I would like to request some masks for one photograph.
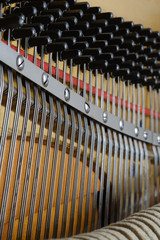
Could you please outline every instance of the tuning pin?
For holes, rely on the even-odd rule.
[[[24,18],[21,16],[13,15],[9,15],[5,17],[0,19],[0,29],[11,29],[22,26],[24,23]]]
[[[82,30],[71,30],[67,31],[63,31],[62,33],[62,37],[76,37],[76,38],[84,36],[83,35],[83,34]]]
[[[32,27],[36,29],[37,35],[39,35],[44,29],[44,25],[40,23],[35,23],[33,24],[25,24],[22,26],[22,30],[23,29],[27,28]]]
[[[114,36],[113,33],[100,33],[102,34],[97,34],[96,37],[97,40],[105,40],[109,41],[109,40],[113,39]]]
[[[53,2],[48,5],[48,9],[53,9],[58,8],[62,10],[63,11],[69,9],[69,5],[68,1],[55,1]]]
[[[56,19],[60,18],[61,16],[62,18],[63,13],[61,9],[57,8],[53,8],[55,9],[48,9],[44,11],[41,12],[41,15],[51,15]]]
[[[90,55],[97,58],[98,56],[102,54],[102,52],[101,48],[87,48],[83,50],[83,55]]]
[[[46,47],[46,53],[56,52],[60,52],[64,51],[68,49],[68,47],[67,43],[63,42],[53,42],[55,43],[48,44]]]
[[[110,46],[106,46],[103,50],[102,49],[103,53],[112,52],[113,54],[119,51],[119,49],[120,49],[118,45],[108,45]]]
[[[40,36],[38,37],[30,37],[28,41],[29,47],[41,46],[49,44],[52,42],[51,38],[48,36]]]
[[[77,41],[80,42],[86,41],[90,44],[94,43],[96,41],[96,37],[94,36],[81,36],[83,37],[79,37],[78,36]]]
[[[76,38],[74,37],[62,37],[57,39],[56,38],[55,42],[60,42],[58,43],[62,42],[66,42],[68,46],[68,47],[72,47],[76,42]]]
[[[101,7],[91,7],[87,9],[86,12],[86,13],[95,14],[100,14],[101,12]]]
[[[76,49],[83,50],[88,48],[89,47],[89,43],[85,41],[83,42],[76,42],[72,47],[72,49]]]
[[[62,37],[62,31],[61,31],[58,29],[54,31],[53,30],[49,30],[43,31],[40,33],[40,36],[49,36],[52,40],[57,39],[61,37]]]
[[[108,20],[113,18],[113,13],[111,12],[103,12],[105,13],[100,13],[96,15],[96,18],[99,19],[104,19]]]
[[[28,28],[30,27],[26,28],[23,28],[13,29],[12,33],[11,33],[14,39],[18,39],[23,38],[31,37],[36,35],[36,29],[33,27]]]
[[[96,15],[95,14],[85,13],[82,18],[82,21],[88,21],[90,24],[90,22],[94,22],[96,19]]]
[[[77,3],[76,3],[71,6],[70,7],[71,11],[73,9],[83,9],[81,10],[85,12],[90,8],[90,4],[87,2],[81,2],[83,3],[79,2]]]
[[[58,19],[57,18],[57,22],[68,22],[69,26],[72,27],[76,25],[77,25],[78,21],[77,17],[73,16],[65,16],[67,17],[62,17]]]
[[[59,30],[64,31],[69,29],[69,25],[68,22],[54,22],[56,23],[52,23],[48,25],[48,30],[54,30],[58,29]]]
[[[44,15],[40,16],[35,16],[31,18],[31,23],[34,23],[32,24],[37,23],[41,23],[45,25],[49,24],[53,22],[54,22],[54,19],[53,15]]]
[[[85,30],[81,30],[83,31],[84,36],[95,35],[102,33],[102,28],[98,27],[93,27]]]
[[[114,58],[114,54],[112,53],[103,53],[98,56],[96,56],[96,60],[105,60],[109,61]]]
[[[72,10],[64,11],[63,13],[63,17],[67,17],[74,16],[78,18],[76,19],[81,19],[84,15],[83,11],[80,9],[75,9],[77,10]]]

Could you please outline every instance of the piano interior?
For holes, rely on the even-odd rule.
[[[0,240],[41,239],[54,239],[58,238],[79,239],[160,239],[160,161],[160,34],[159,29],[160,3],[156,1],[146,2],[146,9],[141,9],[137,1],[133,2],[123,0],[122,3],[104,1],[54,0],[0,0]],[[147,15],[153,19],[151,24]]]

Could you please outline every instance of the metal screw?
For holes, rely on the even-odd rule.
[[[70,92],[68,88],[67,87],[64,91],[64,97],[66,101],[69,101],[70,99]]]
[[[49,78],[48,74],[44,72],[42,75],[42,83],[44,87],[47,87],[49,82],[49,81],[48,77]]]
[[[158,144],[160,144],[160,134],[159,136],[158,134],[157,139]]]
[[[148,132],[146,131],[144,131],[144,139],[147,140],[148,136]]]
[[[120,128],[120,130],[123,130],[124,128],[124,120],[120,120],[119,124]]]
[[[85,102],[84,107],[86,113],[89,113],[90,111],[90,107],[89,103]]]
[[[105,110],[105,112],[103,112],[103,120],[105,124],[108,120],[108,114]]]
[[[138,136],[139,134],[139,128],[137,127],[135,127],[135,136]]]
[[[22,71],[24,68],[24,59],[22,55],[18,55],[16,61],[16,63],[18,70]]]

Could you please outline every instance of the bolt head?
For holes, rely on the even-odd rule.
[[[86,113],[89,113],[90,111],[90,106],[88,102],[85,102],[84,107]]]
[[[49,82],[49,81],[48,77],[49,78],[48,74],[44,72],[42,75],[42,83],[44,87],[47,87]]]
[[[160,134],[159,136],[158,134],[157,139],[158,144],[160,144]]]
[[[24,68],[24,59],[22,55],[18,55],[16,61],[16,65],[18,69],[18,70],[22,71]]]
[[[135,136],[138,137],[139,133],[139,128],[137,127],[135,127]]]
[[[119,123],[120,130],[123,130],[124,128],[124,120],[121,119]]]
[[[146,131],[144,131],[144,139],[147,140],[148,136],[148,132]]]
[[[108,114],[105,110],[105,112],[103,112],[103,120],[105,124],[108,120]]]
[[[64,91],[64,97],[66,101],[69,101],[70,99],[70,91],[67,87]]]

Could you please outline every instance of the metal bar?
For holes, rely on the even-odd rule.
[[[84,226],[84,230],[82,231],[87,232],[88,230],[88,221],[90,205],[90,201],[91,187],[92,178],[93,166],[93,157],[95,145],[95,137],[96,137],[95,135],[94,124],[92,120],[90,120],[91,132],[91,142],[90,151],[89,168],[88,178],[87,187],[87,191],[86,202],[85,211]],[[92,213],[96,211],[96,210],[95,208],[92,212]],[[96,165],[98,160],[99,159],[96,159]],[[97,133],[97,138],[99,137]],[[96,171],[95,174],[96,175]],[[94,177],[96,178],[96,176]]]
[[[106,148],[107,142],[105,129],[102,125],[101,127],[102,133],[102,139],[103,143],[102,148],[102,157],[101,168],[100,173],[101,171],[100,178],[100,187],[99,202],[98,219],[98,226],[96,227],[101,228],[102,226],[102,216],[103,206],[104,184],[104,173],[106,153]]]
[[[138,197],[137,195],[138,191],[138,178],[139,174],[138,173],[139,157],[139,148],[136,140],[132,141],[134,142],[135,152],[135,169],[134,173],[135,171],[134,178],[135,176],[134,191],[134,212],[138,211],[137,210],[138,202],[137,196]]]
[[[144,155],[144,151],[143,146],[141,141],[139,141],[140,156],[140,165],[139,180],[139,211],[142,210],[142,195],[143,181],[143,167]]]
[[[155,204],[159,203],[158,202],[158,187],[157,183],[158,175],[157,170],[158,172],[158,156],[157,151],[155,146],[152,146],[153,151],[154,155],[154,189],[155,187],[154,191],[155,189],[154,196]]]
[[[122,211],[123,205],[122,190],[122,178],[123,166],[123,162],[124,146],[123,141],[122,134],[118,134],[119,142],[120,149],[118,150],[120,151],[119,156],[119,166],[118,181],[118,189],[117,204],[119,207],[119,211],[117,211],[117,216],[116,216],[117,218],[115,219],[120,220],[122,219]]]
[[[101,74],[101,107],[103,110],[104,96],[104,74]]]
[[[129,182],[129,199],[128,204],[129,202],[128,209],[128,215],[129,215],[133,212],[132,209],[132,192],[133,176],[133,161],[135,152],[134,150],[133,143],[131,138],[129,138],[130,154],[130,162],[129,177],[130,175]]]
[[[77,92],[79,95],[80,91],[80,65],[78,65],[77,68]]]
[[[65,86],[50,75],[48,75],[48,85],[46,86],[43,85],[42,81],[40,81],[44,72],[44,71],[28,60],[24,59],[25,66],[23,70],[18,70],[17,67],[15,59],[17,58],[18,54],[13,50],[4,44],[5,43],[0,42],[0,52],[1,50],[0,60],[22,74],[24,76],[31,80],[31,81],[35,83],[43,89],[47,90],[49,92],[59,99],[60,99],[65,102],[64,93],[66,86]],[[103,109],[102,109],[98,107],[94,104],[90,104],[90,112],[88,113],[85,112],[84,106],[86,99],[81,96],[73,91],[71,89],[70,92],[70,101],[68,101],[68,105],[76,109],[82,113],[89,116],[90,117],[98,122],[115,130],[116,131],[120,131],[119,127],[119,123],[120,119],[112,114],[108,112],[108,120],[106,124],[103,120]],[[134,131],[135,129],[135,125],[126,121],[124,121],[124,126],[123,133],[130,136],[131,137],[140,140],[144,142],[153,144],[157,147],[159,145],[157,139],[158,135],[152,132],[153,131],[148,131],[148,137],[146,140],[144,137],[144,130],[143,128],[139,128],[139,134],[140,135],[136,136]],[[10,55],[10,58],[6,58],[6,53]]]
[[[97,190],[98,186],[99,172],[99,163],[100,159],[99,159],[101,148],[101,143],[102,139],[101,138],[100,127],[96,122],[97,140],[96,157],[95,169],[94,186],[93,196],[92,211],[91,229],[92,230],[96,228],[95,221],[96,212],[97,206],[97,197],[98,191],[97,193],[98,189]]]
[[[90,69],[89,76],[89,102],[92,102],[92,72]]]
[[[98,106],[98,69],[96,69],[95,78],[95,87],[96,91],[95,96],[95,105]]]
[[[130,84],[128,80],[128,88],[127,86],[128,92],[128,122],[130,122],[131,117],[130,110],[131,112],[130,107]]]
[[[52,75],[52,53],[49,53],[49,74]]]
[[[112,83],[112,114],[115,115],[115,79],[113,76]]]
[[[160,147],[157,147],[158,157],[158,187],[159,185],[158,192],[158,201],[160,201]]]
[[[105,204],[105,211],[104,220],[104,224],[106,227],[109,223],[109,214],[110,204],[110,200],[111,184],[111,167],[112,155],[113,143],[111,131],[109,128],[107,129],[108,135],[109,146],[108,153],[108,158],[107,175],[106,189]]]
[[[70,109],[71,117],[71,125],[72,127],[70,147],[69,158],[67,170],[66,189],[65,194],[65,195],[63,211],[62,223],[61,236],[61,237],[65,237],[65,231],[67,220],[67,214],[69,198],[70,188],[71,180],[72,166],[74,150],[74,146],[76,130],[75,118],[75,114],[73,109]],[[74,192],[73,194],[75,194]]]
[[[155,132],[158,133],[158,110],[157,97],[157,91],[155,88],[154,92],[155,96]]]
[[[110,77],[108,72],[107,75],[107,111],[110,112]]]
[[[76,158],[75,169],[74,178],[73,182],[74,180],[73,188],[72,199],[71,203],[72,201],[71,210],[70,221],[69,236],[71,236],[72,235],[74,220],[75,207],[76,203],[77,190],[78,180],[78,176],[80,160],[81,152],[81,148],[83,132],[82,122],[81,115],[80,113],[77,113],[78,121],[78,136],[77,151]]]
[[[138,103],[137,108],[138,106],[137,115],[137,125],[140,126],[140,84],[137,84],[137,96],[138,100],[137,101]]]
[[[86,100],[86,64],[84,64],[83,69],[83,96]]]
[[[2,168],[2,164],[4,153],[5,146],[8,130],[9,121],[12,104],[13,98],[13,89],[14,91],[13,82],[13,74],[11,69],[9,69],[7,70],[8,78],[8,92],[6,105],[5,109],[5,113],[3,122],[3,126],[1,135],[0,148],[0,176],[1,174]],[[2,100],[2,94],[1,96],[1,102]]]
[[[133,84],[132,87],[132,96],[133,106],[133,110],[132,123],[135,124],[136,124],[135,119],[135,84]]]
[[[64,60],[63,63],[63,84],[66,85],[66,60]]]
[[[144,87],[142,87],[142,128],[145,129],[145,94]]]
[[[59,53],[57,51],[56,53],[56,78],[58,82],[59,80],[59,55],[58,57]]]
[[[1,106],[3,94],[4,86],[4,75],[3,66],[4,65],[0,64],[0,106]]]
[[[127,216],[128,211],[127,207],[128,191],[127,192],[128,186],[128,181],[129,179],[128,174],[128,170],[129,154],[129,148],[128,139],[125,135],[124,137],[124,143],[125,159],[124,174],[124,183],[123,198],[123,218],[126,218]]]
[[[152,132],[154,131],[153,118],[153,110],[152,97],[152,86],[149,86],[150,99],[150,103],[151,117],[150,128]]]
[[[159,106],[158,110],[160,113],[160,88],[158,91],[159,98],[158,99]],[[160,119],[158,119],[158,126],[159,124],[158,132],[160,132]]]
[[[125,96],[126,98],[125,93],[125,81],[123,81],[123,120],[125,120],[125,112],[126,108],[125,103]]]
[[[147,209],[145,208],[149,207],[150,202],[148,196],[148,166],[149,168],[148,159],[148,151],[146,143],[143,143],[144,148],[145,160],[145,185],[144,200],[144,208]]]
[[[12,200],[11,210],[10,214],[10,218],[8,228],[8,236],[7,234],[8,239],[12,239],[13,229],[15,217],[16,210],[19,206],[17,201],[19,188],[21,174],[22,174],[21,170],[22,168],[22,164],[24,153],[26,139],[27,129],[29,119],[31,104],[30,84],[27,80],[26,81],[25,79],[26,97],[26,105],[24,117],[22,131],[20,147],[19,151],[17,167],[15,182],[14,186],[14,190]]]
[[[61,162],[59,178],[58,185],[58,189],[56,205],[55,214],[54,223],[53,234],[53,238],[56,238],[57,236],[58,225],[59,215],[60,208],[61,202],[62,187],[63,179],[64,168],[65,160],[66,151],[67,143],[68,132],[69,126],[68,115],[67,106],[65,105],[63,106],[64,110],[64,127],[63,144],[62,151]]]
[[[46,217],[45,230],[44,238],[48,238],[49,236],[49,232],[50,224],[51,214],[53,198],[54,188],[56,172],[57,160],[59,147],[60,133],[61,135],[62,119],[61,106],[59,100],[56,100],[57,112],[57,125],[56,134],[54,150],[54,154],[53,158],[52,169],[50,183],[49,199],[48,200],[47,213]]]
[[[118,79],[118,117],[121,118],[121,89],[120,78],[118,77],[117,81]]]
[[[45,192],[47,180],[47,176],[49,160],[50,150],[51,149],[52,135],[54,123],[55,113],[54,111],[53,98],[50,94],[49,96],[49,104],[50,114],[49,123],[48,132],[47,141],[45,157],[44,166],[43,176],[41,189],[40,198],[39,206],[38,217],[37,222],[36,235],[35,239],[40,239],[41,228],[42,222],[43,210],[44,208]]]
[[[23,228],[25,215],[27,200],[27,198],[29,183],[31,169],[33,152],[35,139],[36,131],[36,126],[38,121],[39,107],[39,101],[38,90],[37,86],[34,86],[34,93],[35,105],[33,117],[31,133],[29,149],[28,153],[27,164],[26,168],[25,179],[23,188],[23,192],[21,206],[19,221],[17,238],[18,240],[22,238]]]
[[[117,205],[119,205],[119,211],[117,211],[117,216],[116,214],[117,220],[121,220],[122,219],[122,215],[123,211],[122,210],[123,206],[122,189],[122,177],[123,165],[123,161],[124,147],[122,135],[121,133],[118,134],[119,142],[119,148],[120,146],[119,153],[119,165],[118,182],[118,190],[117,201]],[[125,109],[126,111],[125,106],[125,83],[123,80],[123,120],[125,120]]]
[[[40,163],[42,149],[43,141],[44,130],[45,126],[46,118],[46,95],[44,91],[43,90],[41,94],[42,96],[42,115],[40,128],[39,137],[38,147],[37,151],[36,162],[34,173],[34,178],[32,188],[31,199],[30,203],[30,207],[28,221],[27,231],[26,235],[26,239],[30,240],[29,239],[31,238],[32,231],[33,215],[34,217],[35,204],[37,192],[38,177],[39,173]]]
[[[114,146],[114,159],[113,172],[112,185],[112,189],[111,204],[111,213],[112,213],[110,217],[111,221],[111,223],[115,221],[115,214],[116,210],[115,212],[116,206],[116,190],[117,174],[117,169],[118,165],[117,163],[118,151],[119,145],[116,132],[113,132]]]
[[[70,88],[72,91],[73,87],[73,75],[72,77],[73,71],[72,72],[73,65],[73,59],[70,59]]]
[[[1,214],[1,218],[0,235],[0,240],[2,237],[2,233],[4,224],[4,220],[6,211],[6,207],[8,198],[9,191],[9,187],[11,176],[12,169],[14,157],[16,141],[17,136],[19,119],[21,110],[22,102],[22,85],[21,78],[18,73],[17,78],[18,92],[18,96],[16,106],[14,119],[12,136],[11,141],[9,155],[7,164],[7,168],[6,173],[4,187],[1,205],[0,216]],[[10,79],[8,79],[11,85],[11,90],[13,95],[13,80],[12,71],[11,74]],[[9,239],[8,237],[7,235],[7,239]]]
[[[78,210],[78,215],[77,226],[76,233],[80,233],[81,223],[81,218],[83,203],[84,192],[85,176],[87,160],[87,153],[89,138],[88,124],[88,120],[86,116],[84,116],[85,135],[84,145],[83,160],[82,166],[81,181],[80,194]]]

